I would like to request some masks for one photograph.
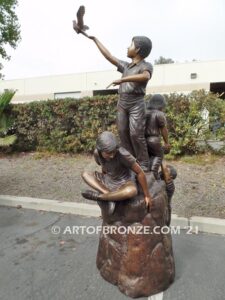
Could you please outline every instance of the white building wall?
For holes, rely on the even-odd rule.
[[[85,73],[87,74],[86,89],[89,90],[103,90],[113,81],[121,77],[120,73],[119,73],[115,70],[111,70],[109,71],[95,72]],[[110,88],[112,88],[111,86]]]
[[[85,73],[49,76],[12,80],[0,81],[0,91],[7,89],[16,89],[17,92],[13,99],[13,102],[26,102],[38,100],[54,99],[54,95],[58,93],[78,93],[81,97],[86,96],[92,96],[94,90],[105,90],[108,85],[114,80],[120,78],[122,75],[115,70],[111,70],[107,71],[93,72]],[[203,88],[209,91],[210,82],[225,82],[225,60],[221,61],[210,61],[202,62],[180,63],[158,65],[154,66],[154,70],[152,78],[149,82],[147,88],[147,93],[151,93],[162,92],[166,93],[173,92],[189,92],[195,89],[199,89]],[[196,79],[191,79],[191,73],[196,73],[197,75]]]

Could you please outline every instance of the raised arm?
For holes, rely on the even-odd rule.
[[[110,53],[105,47],[97,38],[93,36],[89,36],[89,39],[92,39],[95,43],[102,54],[107,60],[113,64],[113,65],[118,66],[119,60]]]

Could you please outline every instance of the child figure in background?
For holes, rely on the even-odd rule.
[[[169,153],[170,149],[170,145],[168,139],[168,134],[166,117],[163,111],[166,105],[165,98],[159,94],[154,94],[150,99],[147,105],[146,124],[145,135],[147,143],[148,152],[150,159],[150,171],[152,171],[156,179],[158,179],[158,170],[162,163],[163,157],[164,152]],[[164,141],[164,146],[162,146],[161,141],[161,135]]]
[[[95,172],[91,174],[83,171],[82,177],[85,182],[96,191],[88,190],[82,193],[83,197],[90,200],[101,201],[109,201],[109,214],[113,214],[115,206],[115,202],[125,200],[133,197],[137,195],[137,188],[136,183],[133,179],[132,175],[132,171],[137,175],[137,179],[143,191],[146,206],[150,208],[152,201],[148,188],[145,174],[135,159],[127,150],[122,147],[119,147],[116,137],[113,133],[106,131],[99,135],[96,144],[96,148],[94,152],[94,156],[96,163],[102,167],[102,172]]]
[[[177,177],[177,173],[176,169],[172,166],[170,165],[166,165],[162,163],[161,168],[162,169],[159,173],[159,175],[160,179],[165,181],[166,185],[166,190],[168,198],[168,217],[166,223],[167,226],[170,226],[171,220],[171,214],[172,210],[171,205],[171,200],[175,191],[174,179]]]

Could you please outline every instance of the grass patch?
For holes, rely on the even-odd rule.
[[[211,164],[215,163],[215,162],[221,158],[221,156],[213,154],[198,154],[200,155],[195,155],[189,156],[185,155],[185,156],[179,158],[178,160],[181,162],[192,164],[200,165]]]
[[[42,159],[55,158],[73,158],[75,160],[82,160],[89,159],[93,157],[93,155],[87,154],[83,154],[65,153],[60,153],[49,151],[35,151],[37,152],[33,152],[33,158],[36,160]]]

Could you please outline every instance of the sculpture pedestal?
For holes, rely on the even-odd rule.
[[[146,210],[143,195],[138,195],[134,198],[129,200],[116,203],[116,208],[113,215],[108,215],[108,204],[104,202],[100,203],[102,212],[103,222],[102,226],[107,226],[106,230],[102,230],[100,238],[97,256],[97,266],[102,277],[109,282],[118,286],[120,291],[130,297],[134,298],[148,296],[164,291],[173,282],[175,274],[175,268],[173,255],[171,234],[166,230],[160,230],[166,225],[166,221],[168,217],[168,209],[167,198],[164,182],[159,182],[154,179],[152,175],[147,175],[148,182],[151,194],[154,202],[154,206],[149,214]]]

